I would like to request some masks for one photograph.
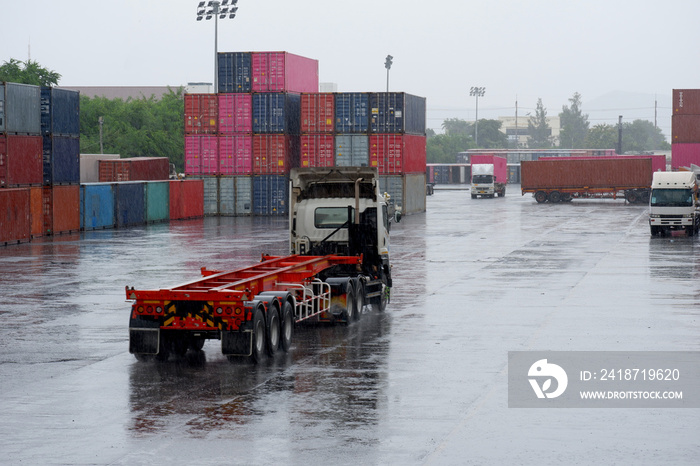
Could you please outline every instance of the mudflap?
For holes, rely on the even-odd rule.
[[[221,338],[222,354],[233,356],[250,356],[252,353],[252,349],[253,335],[252,331],[247,331],[243,332],[237,331],[221,331]]]
[[[133,354],[152,354],[154,355],[158,353],[159,346],[160,330],[157,328],[131,328],[130,331],[129,348],[129,352]]]

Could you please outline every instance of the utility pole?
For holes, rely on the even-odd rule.
[[[618,136],[617,153],[622,156],[622,120],[623,116],[621,115],[619,116],[618,129]]]
[[[103,118],[101,115],[99,118],[98,116],[99,132],[100,154],[103,154]]]

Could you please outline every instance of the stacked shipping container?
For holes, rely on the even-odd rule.
[[[673,89],[672,139],[672,168],[677,169],[683,167],[690,167],[692,164],[700,166],[700,89]]]

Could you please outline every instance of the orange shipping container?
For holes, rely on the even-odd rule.
[[[170,181],[169,192],[169,216],[170,220],[204,217],[204,180],[177,180]]]
[[[44,223],[43,214],[43,192],[44,188],[40,187],[30,187],[30,203],[31,225],[31,236],[34,237],[42,236],[44,233],[43,227]]]
[[[80,185],[64,185],[62,186],[45,187],[43,193],[43,233],[47,235],[55,235],[68,232],[79,231],[80,227]]]

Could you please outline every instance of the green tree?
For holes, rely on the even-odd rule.
[[[586,135],[589,129],[588,114],[583,114],[581,110],[581,96],[577,91],[569,100],[571,107],[563,105],[562,111],[559,115],[560,119],[560,133],[559,138],[560,142],[559,146],[562,148],[584,148],[584,143]]]
[[[468,135],[456,135],[452,136],[447,134],[440,134],[433,137],[428,138],[426,145],[427,154],[426,158],[428,163],[455,163],[457,153],[467,150],[473,146],[473,140]]]
[[[446,135],[454,136],[455,135],[473,135],[473,124],[469,123],[464,120],[456,118],[450,118],[443,121],[442,125],[442,129],[444,130]]]
[[[53,86],[57,85],[61,77],[59,73],[40,66],[38,62],[30,60],[24,62],[11,58],[9,62],[6,60],[0,68],[0,81],[28,84],[39,86]]]
[[[652,122],[645,120],[638,119],[630,123],[623,123],[622,128],[622,149],[624,153],[630,152],[637,153],[659,150],[667,150],[671,148],[660,129],[654,126]]]
[[[542,99],[538,98],[535,113],[536,114],[528,119],[528,131],[529,135],[528,144],[528,148],[535,149],[548,149],[552,147],[552,141],[553,139],[550,125],[547,120],[547,111],[543,106]]]
[[[103,118],[103,133],[102,140],[105,153],[117,153],[124,157],[146,156],[151,157],[167,157],[179,172],[184,169],[184,102],[183,89],[179,87],[176,91],[172,89],[160,99],[151,98],[131,99],[107,99],[103,97],[89,98],[81,95],[81,153],[100,153],[100,135],[99,118]]]
[[[618,139],[618,131],[617,126],[606,124],[599,124],[593,126],[588,132],[584,140],[585,147],[589,149],[613,149],[617,147]]]
[[[502,122],[498,120],[486,119],[481,119],[478,123],[478,146],[481,148],[493,149],[498,148],[507,148],[507,137],[505,133],[500,130]]]

